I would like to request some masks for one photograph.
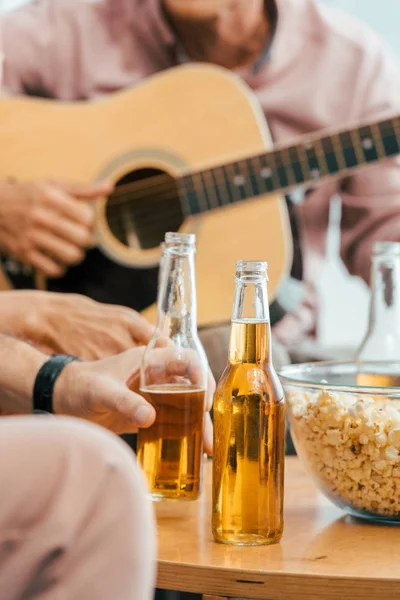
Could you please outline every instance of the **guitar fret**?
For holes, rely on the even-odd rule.
[[[281,184],[283,188],[288,188],[292,187],[295,183],[295,179],[293,171],[290,162],[288,153],[287,148],[280,148],[275,151],[275,153],[278,165],[278,176]]]
[[[208,201],[208,197],[205,190],[203,185],[202,184],[201,177],[200,180],[201,184],[198,193],[198,197],[197,195],[199,207],[204,211],[205,211],[209,210],[210,206]],[[200,197],[200,202],[199,200]]]
[[[196,208],[198,204],[192,176],[188,175],[183,177],[180,179],[181,195],[184,201],[185,206],[182,206],[183,213],[186,215],[195,214]]]
[[[270,177],[271,173],[267,165],[267,161],[263,160],[263,157],[257,155],[258,174],[258,178],[260,182],[260,186],[263,194],[269,193],[271,184]]]
[[[320,163],[320,167],[322,165],[321,171],[322,175],[326,175],[330,174],[330,172],[327,163],[324,150],[322,144],[322,139],[318,139],[314,141],[314,146],[316,153],[317,156]]]
[[[251,177],[251,173],[249,169],[248,161],[247,159],[243,159],[239,161],[239,165],[243,165],[240,170],[245,180],[244,185],[244,189],[247,197],[252,197],[257,195],[255,191],[253,186],[253,182]]]
[[[364,156],[364,158],[367,163],[375,161],[378,159],[378,153],[376,147],[372,130],[370,126],[363,126],[358,129],[362,149]]]
[[[234,180],[236,176],[236,172],[235,170],[234,163],[229,163],[225,166],[224,171],[229,182],[229,187],[234,203],[243,199],[241,192],[238,187],[234,184]]]
[[[285,163],[287,164],[286,169],[289,186],[290,187],[295,186],[297,183],[296,175],[293,166],[293,164],[290,157],[289,148],[283,148],[285,149],[281,149],[281,154],[284,158]]]
[[[322,167],[320,162],[315,148],[313,142],[307,142],[304,146],[307,162],[309,166],[310,179],[319,179],[323,172]]]
[[[346,170],[347,167],[345,159],[341,142],[339,136],[339,134],[335,134],[331,136],[331,138],[335,152],[336,157],[339,167],[338,171],[342,170]]]
[[[201,171],[199,174],[202,186],[210,209],[217,208],[218,208],[219,204],[218,205],[218,200],[212,188],[208,185],[206,177],[207,177],[207,171]]]
[[[338,135],[341,146],[345,162],[347,168],[352,168],[358,165],[358,161],[356,153],[353,144],[350,132],[343,132]]]
[[[387,155],[385,155],[385,150],[382,141],[380,131],[377,125],[378,124],[373,124],[370,126],[373,138],[374,139],[378,158],[383,158]]]
[[[292,170],[294,175],[294,179],[296,184],[301,184],[305,182],[306,178],[300,160],[299,155],[299,151],[297,146],[292,146],[287,149],[289,159],[292,164]]]
[[[178,182],[178,192],[181,202],[181,206],[184,217],[190,214],[190,209],[189,190],[186,188],[190,186],[191,178],[189,174],[189,176],[182,176]],[[189,186],[185,183],[185,180],[188,180]]]
[[[386,156],[392,156],[398,153],[400,149],[396,134],[394,123],[391,119],[378,124],[378,129],[379,129]]]
[[[258,186],[256,173],[252,165],[252,159],[250,158],[245,161],[246,167],[249,174],[248,179],[251,188],[253,192],[253,196],[257,196],[261,193]]]
[[[270,158],[270,154],[264,155],[259,156],[259,160],[261,168],[260,171],[260,175],[263,180],[263,185],[266,192],[270,192],[274,190],[273,180],[272,178],[273,170],[268,161]]]
[[[218,168],[214,168],[210,170],[210,175],[213,182],[215,195],[217,199],[218,203],[219,206],[223,206],[227,202],[224,202],[222,196],[222,192],[220,188],[221,186],[218,182],[217,171],[218,173]]]
[[[358,129],[354,129],[350,131],[350,135],[353,145],[355,153],[356,153],[357,161],[359,165],[365,162],[364,154],[362,149],[360,136],[359,131]]]
[[[239,162],[235,162],[233,165],[233,170],[234,174],[233,183],[235,187],[236,187],[240,194],[240,199],[245,199],[252,196],[252,192],[246,192],[246,177],[243,175],[239,166]]]
[[[304,145],[301,145],[297,146],[297,151],[300,159],[300,163],[302,167],[304,176],[304,180],[305,182],[311,180],[312,178],[310,167],[305,147]]]
[[[213,204],[214,207],[217,208],[221,206],[220,199],[218,191],[214,177],[214,173],[213,169],[208,169],[205,175],[205,178],[207,182],[206,184],[208,196],[214,199]]]
[[[197,204],[199,208],[199,212],[203,212],[209,210],[210,206],[208,202],[208,198],[205,191],[201,178],[197,172],[191,176],[192,181],[192,185],[194,193],[196,194]],[[200,185],[196,185],[196,180],[200,180]]]
[[[253,185],[247,159],[243,159],[238,162],[238,167],[239,171],[244,178],[244,182],[243,187],[247,198],[252,197],[256,195]]]
[[[328,136],[321,139],[321,148],[324,153],[325,161],[327,168],[329,174],[336,174],[339,170],[339,165],[336,154],[332,137]]]
[[[227,200],[228,198],[227,203],[230,204],[234,203],[234,198],[231,187],[231,183],[227,174],[226,167],[223,165],[219,167],[223,181],[224,189],[226,190]]]
[[[265,181],[262,176],[261,171],[262,173],[262,166],[261,161],[259,156],[256,156],[251,159],[251,164],[255,163],[255,167],[254,169],[256,180],[257,186],[259,190],[259,193],[262,194],[266,192],[266,188]]]
[[[284,189],[289,187],[289,180],[287,170],[283,156],[282,152],[279,150],[274,150],[274,158],[276,166],[277,175],[280,187]]]
[[[207,212],[211,207],[206,190],[200,173],[196,173],[193,177],[194,183],[194,188],[197,192],[198,203],[200,210],[204,208]]]
[[[276,160],[276,153],[272,151],[269,155],[270,162],[271,166],[271,172],[272,190],[276,190],[280,189],[280,183],[277,165]]]
[[[230,182],[227,176],[227,173],[224,165],[217,167],[216,169],[219,174],[219,182],[220,180],[219,186],[221,191],[221,195],[224,205],[231,204],[235,201],[232,192]]]

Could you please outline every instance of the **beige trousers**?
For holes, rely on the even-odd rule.
[[[0,417],[0,600],[151,600],[155,579],[155,527],[151,504],[146,497],[145,484],[131,451],[121,440],[101,428],[76,419],[45,416],[26,417]]]

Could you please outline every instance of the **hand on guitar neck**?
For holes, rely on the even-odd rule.
[[[0,195],[0,250],[9,256],[37,270],[46,277],[60,277],[70,265],[78,264],[85,257],[85,250],[93,244],[94,213],[88,202],[111,192],[113,186],[107,183],[91,184],[74,184],[65,182],[42,181],[29,183],[7,182],[1,184]]]

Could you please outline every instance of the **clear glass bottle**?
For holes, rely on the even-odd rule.
[[[267,287],[267,262],[241,262],[236,265],[236,285],[233,309],[228,363],[217,386],[214,403],[214,432],[212,530],[216,541],[230,544],[245,545],[256,545],[278,542],[282,536],[283,524],[284,450],[285,444],[285,406],[283,390],[271,361],[271,336]]]
[[[366,335],[357,354],[357,360],[364,362],[400,361],[400,243],[394,242],[378,242],[373,245],[371,280],[371,294],[369,323]],[[361,385],[400,385],[400,376],[395,374],[391,375],[370,374],[364,373],[358,375],[357,382]]]
[[[155,423],[149,428],[138,430],[137,456],[146,476],[152,499],[196,499],[200,493],[202,477],[203,433],[204,410],[208,371],[207,359],[197,333],[197,317],[194,258],[195,252],[195,234],[166,233],[159,280],[157,327],[154,334],[145,351],[141,367],[140,384],[141,393],[154,406],[157,415]]]

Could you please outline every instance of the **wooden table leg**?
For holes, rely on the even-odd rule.
[[[203,600],[227,600],[229,599],[225,597],[209,596],[204,596],[203,594]]]

